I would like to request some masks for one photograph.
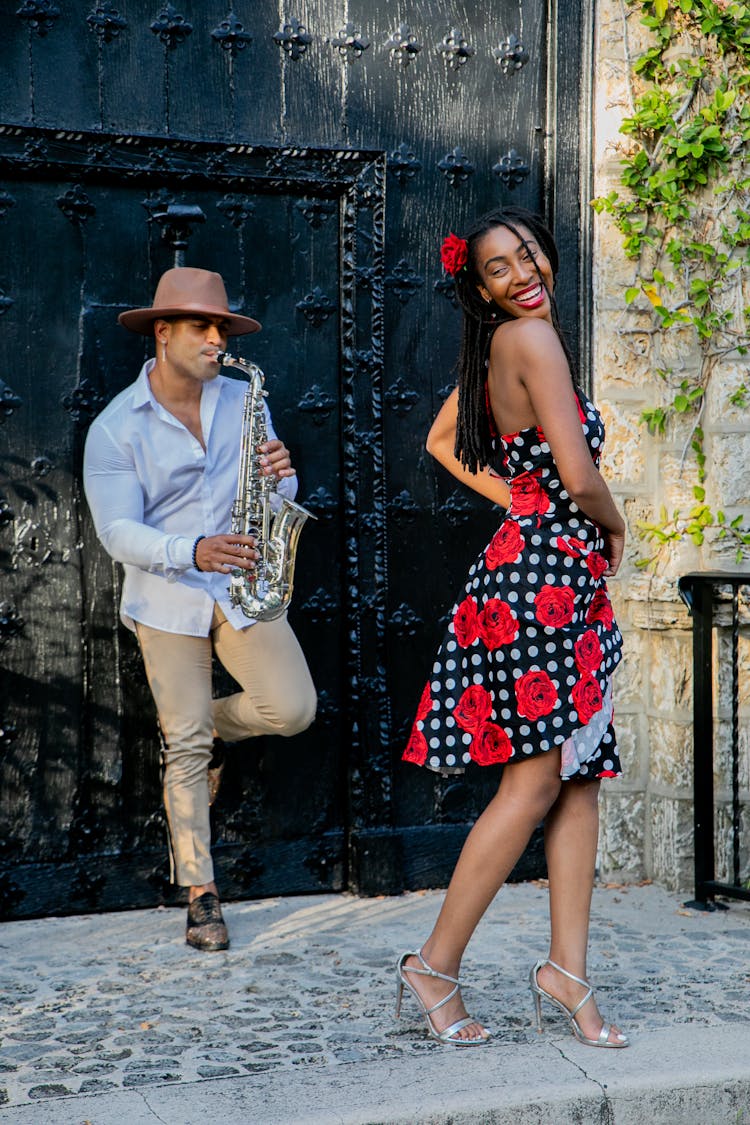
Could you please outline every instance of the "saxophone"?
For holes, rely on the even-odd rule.
[[[274,513],[269,500],[277,490],[276,479],[261,470],[259,448],[268,438],[264,407],[264,375],[258,365],[220,351],[217,357],[220,364],[237,368],[250,379],[245,393],[237,491],[232,508],[231,533],[251,535],[255,538],[259,557],[253,570],[234,569],[230,572],[229,597],[233,605],[240,608],[247,617],[261,621],[270,621],[282,615],[288,607],[292,595],[297,543],[302,526],[308,518],[317,518],[302,506],[282,497],[280,508]]]

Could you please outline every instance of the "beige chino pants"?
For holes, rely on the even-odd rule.
[[[271,622],[258,622],[243,630],[235,630],[216,604],[209,637],[195,637],[169,633],[136,622],[137,634],[149,683],[156,705],[164,740],[164,798],[172,845],[172,881],[183,886],[199,886],[213,881],[207,776],[214,734],[229,742],[267,734],[290,736],[307,728],[315,717],[316,693],[305,658],[285,615]],[[212,699],[212,657],[214,653],[242,690],[225,698]]]

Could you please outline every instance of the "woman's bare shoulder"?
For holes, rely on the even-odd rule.
[[[510,357],[528,360],[543,360],[565,354],[556,329],[546,320],[534,317],[520,317],[500,325],[494,333],[491,346],[491,354],[493,358],[506,360]]]

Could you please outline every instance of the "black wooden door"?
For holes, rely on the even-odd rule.
[[[291,618],[312,666],[322,703],[314,727],[294,740],[260,739],[230,766],[214,824],[219,879],[229,897],[343,888],[369,893],[444,883],[469,825],[498,780],[493,771],[445,782],[398,760],[446,610],[470,558],[489,534],[497,515],[435,468],[424,451],[424,435],[451,383],[459,317],[437,257],[441,237],[496,201],[513,201],[544,211],[556,228],[564,262],[560,304],[575,343],[583,301],[578,266],[580,245],[579,98],[585,28],[577,5],[550,23],[545,2],[422,3],[349,3],[346,20],[329,0],[303,4],[279,20],[277,4],[128,2],[26,0],[0,12],[0,233],[0,456],[0,643],[4,667],[0,696],[0,912],[10,918],[160,902],[168,893],[155,718],[133,636],[118,623],[119,573],[96,542],[80,487],[81,452],[89,420],[135,375],[146,354],[142,343],[115,325],[119,310],[149,302],[157,277],[176,261],[221,271],[232,303],[262,320],[263,333],[239,344],[266,372],[276,427],[295,454],[303,502],[320,517],[302,533]],[[539,871],[533,850],[523,871]]]

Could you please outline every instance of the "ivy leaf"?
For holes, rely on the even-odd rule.
[[[695,499],[701,501],[705,500],[705,489],[700,486],[693,486],[693,494]]]
[[[632,303],[638,296],[640,292],[640,288],[636,286],[633,286],[628,288],[625,292],[625,301],[628,305]]]

